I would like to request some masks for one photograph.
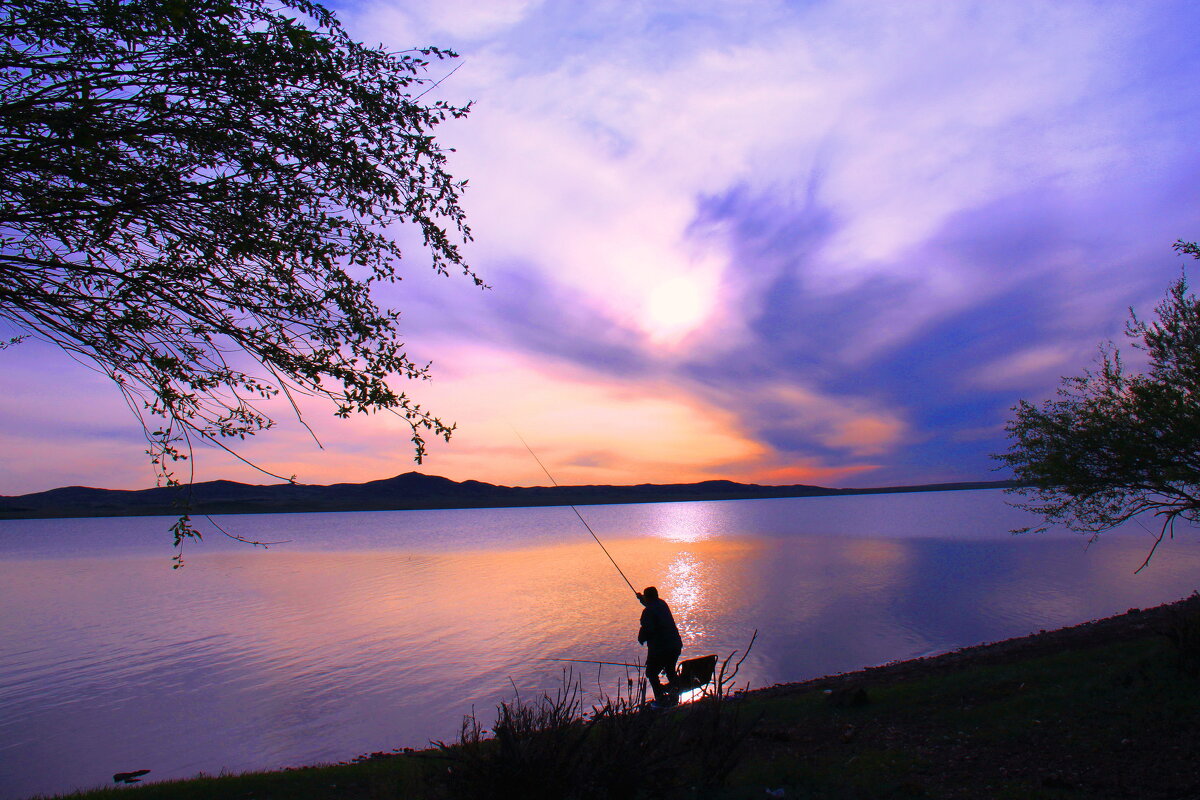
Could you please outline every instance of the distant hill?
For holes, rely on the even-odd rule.
[[[310,485],[300,484],[251,485],[222,480],[200,483],[181,489],[112,490],[74,486],[18,496],[0,496],[0,519],[72,517],[163,515],[180,514],[182,500],[189,500],[189,513],[225,514],[509,507],[638,503],[872,494],[876,493],[1004,488],[1013,485],[1011,481],[968,482],[856,489],[840,489],[806,485],[772,486],[717,480],[686,484],[594,485],[550,487],[506,487],[470,480],[461,482],[410,471],[392,478],[357,484]]]

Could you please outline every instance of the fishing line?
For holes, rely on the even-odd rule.
[[[539,660],[546,660],[560,662],[582,663],[586,664],[607,665],[620,666],[640,669],[644,668],[644,664],[633,664],[625,662],[620,662],[597,660],[576,659],[562,658],[543,658]]]
[[[637,591],[604,545],[574,505],[569,506],[604,552],[634,594],[638,595]],[[545,473],[555,487],[560,488],[553,477],[518,431],[514,429],[514,433]]]

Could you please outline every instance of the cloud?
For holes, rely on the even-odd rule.
[[[762,441],[744,414],[733,413],[704,392],[677,381],[640,377],[628,380],[518,355],[508,350],[477,346],[449,349],[446,368],[429,384],[419,388],[422,402],[461,426],[450,443],[432,442],[426,470],[449,477],[526,485],[545,485],[546,477],[518,439],[523,436],[561,484],[683,482],[722,478],[770,483],[813,482],[839,479],[873,469],[868,457],[887,451],[903,438],[903,424],[887,413],[848,407],[841,398],[825,398],[783,387],[774,402],[790,404],[793,427],[811,433],[816,446],[779,453]],[[379,425],[360,422],[341,432],[336,446],[377,435]],[[400,437],[399,423],[389,423]]]
[[[478,239],[470,252],[497,289],[457,310],[444,293],[412,320],[419,337],[436,336],[439,370],[469,351],[453,342],[482,340],[516,361],[592,386],[591,397],[614,403],[611,388],[640,385],[727,415],[728,424],[762,448],[751,459],[724,462],[730,476],[843,469],[862,480],[983,471],[1002,422],[1019,392],[1047,393],[1061,371],[1087,365],[1096,341],[1118,333],[1126,303],[1159,295],[1172,267],[1165,248],[1200,212],[1187,189],[1200,173],[1189,142],[1200,133],[1198,114],[1177,104],[1200,65],[1180,31],[1187,7],[1020,3],[904,4],[848,1],[794,6],[763,1],[750,8],[718,4],[604,3],[571,9],[547,3],[464,48],[465,65],[441,90],[478,101],[473,117],[449,131],[456,169],[471,177],[469,211]],[[591,431],[578,443],[578,463],[600,465],[606,450]],[[472,413],[461,415],[465,431],[477,422]],[[656,469],[634,458],[629,469]]]
[[[1030,192],[1090,190],[1141,148],[1142,130],[1128,123],[1134,99],[1111,93],[1127,77],[1130,11],[1018,5],[905,6],[902,13],[877,4],[841,3],[787,15],[777,5],[760,28],[744,20],[722,44],[704,35],[730,20],[698,13],[672,21],[710,46],[679,48],[670,59],[648,58],[663,20],[640,6],[625,14],[605,6],[590,16],[612,14],[618,25],[594,28],[599,43],[542,63],[495,43],[467,59],[484,64],[467,83],[480,102],[475,117],[460,130],[460,163],[475,185],[469,201],[486,259],[520,259],[541,279],[578,292],[618,324],[641,331],[648,347],[685,342],[689,333],[704,331],[694,348],[737,333],[741,319],[724,312],[737,286],[762,280],[749,265],[733,260],[734,243],[694,228],[704,199],[737,189],[778,199],[809,188],[814,171],[820,174],[816,200],[834,225],[794,277],[800,290],[822,301],[870,289],[871,281],[905,283],[911,297],[860,337],[866,354],[878,350],[944,307],[961,309],[987,290],[985,278],[959,263],[918,257],[927,241],[966,210]],[[595,57],[600,44],[614,45],[604,59]]]
[[[750,406],[742,416],[747,423],[756,422],[757,434],[779,451],[787,453],[834,456],[842,463],[888,453],[903,443],[908,432],[906,423],[895,411],[873,405],[869,401],[850,395],[841,396],[825,394],[801,387],[794,381],[758,384],[749,392]]]
[[[1167,249],[1175,237],[1199,238],[1200,111],[1186,102],[1200,73],[1200,55],[1190,37],[1199,16],[1192,3],[897,3],[861,0],[821,2],[456,2],[378,3],[341,9],[355,36],[401,48],[436,42],[462,51],[461,68],[428,96],[477,104],[469,118],[442,127],[453,171],[471,180],[465,200],[476,239],[465,252],[494,288],[486,293],[424,272],[418,240],[396,228],[414,267],[403,284],[381,288],[381,297],[404,311],[403,332],[416,360],[434,359],[435,383],[412,387],[416,397],[462,425],[452,445],[436,447],[429,471],[514,483],[540,480],[498,419],[511,417],[538,433],[571,480],[630,481],[724,477],[780,482],[986,478],[1007,411],[1019,397],[1047,397],[1059,378],[1089,365],[1097,341],[1119,337],[1128,304],[1149,311],[1181,264]],[[249,446],[290,475],[377,477],[409,468],[403,423],[381,416],[332,425],[321,411],[311,416],[328,450],[312,450],[302,428],[287,428]],[[95,412],[87,397],[71,397],[53,414],[82,422],[47,434],[52,441],[83,442],[122,413]],[[29,398],[7,406],[9,433],[49,422]],[[85,475],[87,469],[47,466],[47,475]]]
[[[975,383],[990,388],[1015,386],[1019,387],[1045,381],[1046,373],[1063,374],[1065,366],[1078,360],[1078,354],[1058,345],[1043,345],[1005,356],[997,361],[983,367],[976,371],[972,378]]]
[[[495,36],[518,24],[542,3],[538,0],[489,0],[485,4],[468,0],[425,0],[421,2],[407,2],[402,5],[380,2],[370,3],[361,8],[349,7],[341,12],[357,35],[366,38],[383,35],[404,47],[432,44],[437,44],[448,37],[456,44],[475,41]]]
[[[430,402],[455,419],[464,420],[463,428],[450,446],[435,448],[430,462],[436,473],[503,482],[505,476],[524,485],[545,485],[545,476],[520,443],[515,430],[531,444],[559,483],[625,483],[690,481],[712,477],[708,470],[715,463],[756,460],[764,454],[764,448],[741,432],[735,417],[719,408],[705,404],[676,387],[648,380],[622,381],[577,368],[555,367],[502,351],[478,348],[453,354],[454,368],[443,373],[431,388]]]

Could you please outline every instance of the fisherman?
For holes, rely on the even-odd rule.
[[[645,665],[645,674],[652,688],[656,706],[672,706],[677,700],[677,683],[676,666],[683,644],[668,604],[660,598],[656,587],[650,586],[636,596],[644,607],[640,620],[638,642],[647,646]],[[667,675],[668,683],[666,687],[659,682],[659,673]]]

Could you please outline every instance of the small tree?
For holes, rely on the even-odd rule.
[[[1045,524],[1034,529],[1042,531],[1052,523],[1095,536],[1146,512],[1160,519],[1156,540],[1141,567],[1145,566],[1165,536],[1174,536],[1175,521],[1200,522],[1200,299],[1188,291],[1187,279],[1181,275],[1156,309],[1156,321],[1140,320],[1133,310],[1125,331],[1135,348],[1146,352],[1148,367],[1144,374],[1127,374],[1118,349],[1102,346],[1098,369],[1064,380],[1056,398],[1039,406],[1021,400],[1006,428],[1011,441],[1009,451],[995,457],[1011,468],[1020,486],[1011,490],[1031,499],[1018,506],[1043,516]],[[1179,241],[1174,249],[1200,259],[1198,244]]]
[[[479,285],[455,244],[471,237],[458,201],[465,183],[454,180],[431,130],[470,109],[422,99],[429,60],[456,56],[438,48],[394,53],[353,42],[330,11],[306,0],[7,0],[0,8],[0,317],[16,328],[2,346],[29,335],[55,344],[112,378],[141,422],[161,481],[174,484],[171,463],[188,457],[196,440],[235,452],[236,442],[275,424],[260,401],[283,394],[299,416],[296,394],[325,398],[338,416],[377,411],[395,412],[409,423],[417,462],[424,453],[424,433],[448,438],[452,429],[393,387],[397,378],[426,378],[428,366],[410,360],[397,338],[397,314],[372,300],[372,285],[396,281],[400,247],[385,231],[394,222],[418,229],[437,272],[461,269]]]

